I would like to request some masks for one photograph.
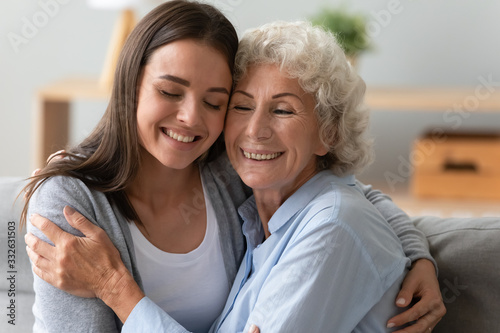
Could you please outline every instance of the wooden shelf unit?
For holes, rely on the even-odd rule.
[[[408,87],[368,87],[365,96],[365,101],[369,108],[373,110],[421,111],[436,111],[441,112],[452,108],[456,105],[466,107],[465,111],[480,112],[500,112],[500,90],[489,91],[486,87],[479,86],[475,88],[466,88],[434,87],[424,88],[416,87],[412,88]]]
[[[34,150],[32,161],[33,165],[33,169],[42,167],[50,154],[58,150],[66,148],[69,138],[69,116],[71,108],[71,103],[77,100],[99,100],[108,99],[110,95],[110,91],[101,87],[97,78],[67,78],[45,86],[38,90],[37,95],[37,103],[34,116],[36,128],[33,144]]]

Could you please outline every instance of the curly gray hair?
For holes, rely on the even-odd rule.
[[[339,176],[359,172],[372,161],[371,140],[366,139],[365,132],[368,126],[369,113],[362,103],[366,87],[364,82],[356,73],[347,61],[345,55],[332,34],[319,27],[314,27],[310,22],[288,22],[278,21],[246,31],[240,42],[235,65],[235,84],[244,76],[248,67],[255,64],[275,64],[291,78],[297,78],[303,90],[314,95],[316,102],[316,114],[318,119],[320,138],[329,151],[326,155],[318,158],[317,166],[319,170],[330,169]]]

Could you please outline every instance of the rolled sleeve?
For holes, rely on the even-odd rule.
[[[151,300],[147,297],[144,297],[134,308],[127,319],[122,328],[122,333],[139,333],[161,332],[184,333],[189,332],[179,324]]]

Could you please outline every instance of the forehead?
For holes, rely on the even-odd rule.
[[[248,66],[244,76],[239,81],[236,86],[236,89],[249,89],[260,90],[264,89],[276,92],[291,92],[291,93],[303,95],[305,92],[300,85],[298,78],[291,78],[287,71],[285,69],[281,70],[279,66],[275,64],[252,64]]]
[[[227,75],[231,75],[227,58],[219,51],[213,47],[194,39],[184,39],[169,43],[160,47],[153,53],[145,67],[146,71],[167,72],[170,74],[183,75],[193,75],[197,72],[201,78],[204,74],[211,75],[213,80],[219,78],[225,80],[227,79]],[[191,78],[196,80],[196,77]]]

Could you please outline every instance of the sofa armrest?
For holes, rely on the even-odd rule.
[[[32,331],[34,321],[34,317],[31,310],[34,301],[33,278],[30,262],[25,250],[24,235],[27,229],[19,230],[19,225],[21,210],[24,203],[22,195],[16,200],[17,196],[26,183],[21,178],[9,177],[0,177],[0,234],[1,254],[3,258],[0,262],[0,271],[3,274],[0,280],[0,303],[4,309],[0,323],[0,332],[28,332]],[[9,238],[9,231],[11,236],[15,233],[16,238]],[[8,258],[8,254],[16,256]],[[6,309],[9,305],[10,309]],[[10,262],[7,260],[14,260]]]
[[[32,284],[33,280],[29,259],[25,250],[24,236],[26,232],[26,228],[20,231],[19,226],[21,210],[24,203],[22,195],[18,198],[16,198],[26,183],[21,178],[9,177],[0,177],[0,244],[6,244],[2,254],[6,258],[8,250],[15,250],[15,254],[13,251],[9,253],[15,255],[13,269],[8,266],[7,260],[0,260],[0,270],[5,273],[9,271],[16,271],[16,290],[20,292],[33,292]],[[10,283],[5,279],[0,279],[0,290],[8,290]],[[9,238],[8,231],[16,235],[15,239]],[[6,293],[2,292],[2,295]]]

